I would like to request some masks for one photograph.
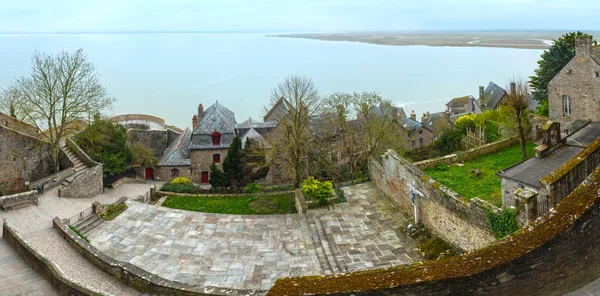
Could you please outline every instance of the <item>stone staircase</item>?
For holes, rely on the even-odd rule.
[[[61,182],[61,185],[64,189],[64,187],[68,187],[73,181],[76,177],[83,173],[84,171],[87,167],[75,153],[73,153],[66,145],[61,147],[62,150],[66,155],[73,163],[73,166],[75,170],[75,174],[67,178]]]
[[[19,257],[15,251],[9,246],[7,242],[0,237],[0,295],[10,296],[11,295],[58,295],[45,280]]]
[[[105,220],[98,215],[92,215],[87,218],[73,225],[73,226],[77,228],[82,235],[86,234],[104,222]]]
[[[314,243],[319,261],[322,269],[326,275],[345,272],[338,263],[333,253],[330,245],[330,241],[327,237],[321,218],[327,213],[327,210],[309,210],[306,217],[308,221],[312,234],[312,238]]]

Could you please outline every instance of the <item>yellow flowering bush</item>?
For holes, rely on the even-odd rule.
[[[320,205],[325,204],[328,199],[332,197],[333,191],[333,185],[331,181],[327,181],[321,182],[317,180],[312,176],[302,182],[302,193],[306,196],[313,199]]]
[[[172,179],[174,180],[170,183],[180,185],[191,184],[191,180],[185,177],[178,177],[174,179]]]

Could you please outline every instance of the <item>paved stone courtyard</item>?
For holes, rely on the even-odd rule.
[[[331,211],[309,211],[308,215],[302,216],[297,214],[264,216],[240,215],[227,215],[193,212],[161,208],[129,201],[129,209],[114,220],[102,224],[88,234],[92,244],[110,256],[122,261],[127,261],[161,277],[191,284],[227,288],[268,290],[278,277],[325,274],[324,266],[328,266],[316,250],[327,246],[335,257],[329,259],[340,268],[331,268],[338,272],[376,268],[407,263],[420,259],[412,242],[398,231],[404,220],[371,184],[362,184],[346,188],[347,203],[337,205]],[[323,241],[316,240],[310,224],[315,222],[323,225]]]

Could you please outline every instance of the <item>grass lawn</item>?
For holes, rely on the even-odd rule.
[[[424,170],[426,174],[468,199],[478,197],[491,203],[499,207],[502,205],[501,190],[501,185],[500,178],[495,174],[499,171],[515,164],[521,161],[521,156],[520,145],[518,144],[492,154],[480,157],[467,162],[461,167],[454,165],[449,166],[446,170],[441,170],[437,168]],[[527,142],[527,156],[533,156],[533,149],[536,145],[531,142]],[[474,169],[479,169],[481,173],[480,176],[476,176],[470,172]]]
[[[226,214],[246,214],[250,215],[273,214],[283,214],[296,213],[294,193],[287,194],[248,196],[226,196],[205,197],[187,196],[170,196],[163,202],[162,206],[175,209],[179,209],[193,211]]]

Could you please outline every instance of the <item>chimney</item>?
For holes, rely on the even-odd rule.
[[[478,103],[480,107],[483,107],[485,96],[485,91],[484,86],[479,86],[479,94]]]
[[[581,55],[585,55],[590,56],[592,53],[592,42],[593,36],[589,35],[585,35],[576,37],[576,54],[577,56]]]
[[[192,119],[192,124],[194,130],[198,125],[198,116],[196,115],[194,115]]]
[[[425,124],[429,119],[430,114],[428,113],[430,112],[425,112],[427,113],[423,113],[423,115],[421,119],[421,123]]]
[[[410,118],[411,120],[416,121],[416,115],[413,109],[410,116]]]
[[[203,104],[199,104],[198,107],[198,118],[201,118],[203,115],[204,111]]]
[[[511,82],[510,85],[510,94],[516,94],[516,84],[515,82]]]

